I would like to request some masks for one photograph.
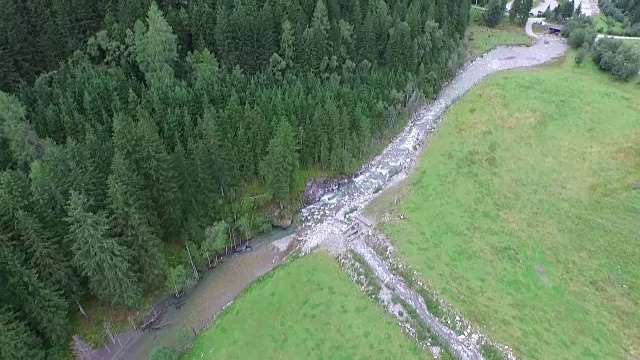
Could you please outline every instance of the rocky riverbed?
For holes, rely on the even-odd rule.
[[[352,269],[357,268],[375,278],[364,282],[363,289],[380,288],[378,298],[401,323],[415,333],[416,329],[403,320],[407,311],[411,311],[436,339],[439,345],[432,348],[434,355],[438,355],[442,345],[459,359],[482,359],[481,345],[490,342],[478,331],[468,326],[462,334],[456,332],[464,321],[457,315],[454,322],[446,323],[434,316],[420,293],[399,276],[390,270],[390,263],[395,261],[392,257],[385,260],[371,248],[368,238],[381,236],[372,229],[370,222],[359,214],[371,200],[382,193],[386,188],[403,180],[413,171],[421,149],[427,144],[429,136],[435,131],[446,110],[474,85],[488,75],[501,70],[538,65],[563,55],[567,48],[562,38],[548,35],[538,37],[534,45],[529,47],[499,47],[465,66],[442,90],[436,100],[417,111],[411,122],[406,127],[382,153],[366,165],[360,173],[350,180],[342,184],[334,191],[323,195],[321,200],[302,209],[302,225],[295,236],[302,240],[301,253],[308,253],[319,247],[339,256],[345,268],[356,278],[364,276]],[[506,358],[515,359],[507,346],[497,345]],[[353,264],[359,258],[359,265]],[[390,302],[393,297],[399,301]],[[403,309],[401,317],[398,309]]]
[[[137,333],[122,346],[116,345],[115,359],[145,359],[152,347],[175,343],[175,328],[179,326],[196,331],[210,323],[211,319],[239,294],[244,287],[269,270],[293,249],[293,244],[300,244],[301,253],[306,254],[317,248],[326,249],[338,257],[354,279],[363,277],[359,274],[363,271],[370,275],[363,288],[375,287],[378,291],[375,295],[404,326],[416,335],[420,324],[426,324],[426,331],[433,335],[425,341],[436,356],[443,347],[461,359],[481,359],[480,345],[486,340],[479,332],[474,330],[458,317],[444,321],[436,317],[419,291],[393,271],[394,257],[391,244],[387,242],[388,256],[382,256],[374,251],[372,240],[380,237],[360,213],[367,204],[387,188],[405,179],[413,170],[422,147],[427,144],[429,135],[435,131],[447,108],[475,84],[491,73],[512,68],[538,65],[564,54],[567,48],[562,39],[543,35],[530,47],[500,47],[466,65],[442,90],[436,100],[417,111],[412,120],[382,153],[370,161],[352,179],[319,179],[309,184],[305,192],[305,202],[310,204],[301,210],[301,225],[294,234],[280,241],[267,240],[255,247],[253,253],[232,257],[216,271],[209,272],[188,297],[182,310],[172,311],[168,318],[175,322],[173,328],[154,332]],[[506,357],[512,357],[508,348],[500,347]]]

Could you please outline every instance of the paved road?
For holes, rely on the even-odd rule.
[[[537,17],[532,17],[527,20],[527,22],[525,26],[525,31],[528,36],[538,39],[540,35],[536,35],[533,31],[532,27],[535,22],[540,21],[545,21],[545,18]]]
[[[618,36],[602,34],[598,34],[596,38],[596,41],[603,38],[611,38],[623,40],[633,40],[640,41],[640,37],[636,37]]]

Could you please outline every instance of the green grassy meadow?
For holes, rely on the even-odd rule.
[[[376,302],[368,298],[349,278],[346,272],[340,268],[335,260],[324,254],[315,254],[294,260],[274,271],[253,285],[228,308],[220,316],[213,327],[197,338],[192,347],[182,359],[353,359],[419,359],[430,358],[430,352],[424,350],[397,325],[389,314]]]
[[[470,25],[466,33],[467,51],[467,58],[472,58],[480,55],[500,45],[532,45],[532,39],[525,34],[524,27],[510,23],[506,17],[496,28],[490,28],[476,23]]]
[[[599,13],[593,17],[594,21],[594,25],[597,32],[600,33],[606,33],[611,27],[612,30],[619,31],[623,31],[624,29],[624,24],[623,24],[619,22],[615,22],[614,26],[610,27],[608,23],[607,22],[606,16],[601,12]]]
[[[476,86],[451,109],[421,157],[417,170],[401,189],[394,190],[400,198],[384,228],[396,245],[399,255],[411,265],[440,293],[491,338],[512,347],[520,359],[640,359],[640,86],[613,81],[590,61],[576,68],[570,55],[550,66],[498,73]],[[398,220],[398,213],[404,214],[405,220]]]

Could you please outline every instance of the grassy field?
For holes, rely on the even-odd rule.
[[[470,25],[466,33],[467,53],[467,58],[473,58],[486,52],[499,45],[511,45],[516,44],[531,45],[532,41],[526,34],[523,27],[512,24],[505,18],[497,28],[491,28],[475,23]]]
[[[598,33],[606,33],[610,28],[609,24],[607,23],[606,16],[601,12],[594,17],[594,24],[595,28]],[[619,22],[615,22],[614,27],[613,25],[612,30],[619,31],[623,31],[624,29],[624,24],[623,24]]]
[[[424,350],[399,327],[379,304],[370,299],[350,281],[346,272],[339,267],[336,261],[323,254],[316,254],[295,260],[276,270],[256,283],[220,316],[213,327],[196,339],[192,349],[184,356],[184,360],[199,359],[366,359],[370,358],[391,359],[407,359],[430,358],[430,353]]]
[[[470,320],[482,327],[490,338],[512,346],[520,359],[639,359],[640,352],[640,86],[613,81],[588,60],[578,69],[570,56],[545,68],[523,69],[496,74],[473,89],[452,108],[422,156],[415,174],[402,188],[393,190],[400,199],[383,228],[397,246],[399,254]]]

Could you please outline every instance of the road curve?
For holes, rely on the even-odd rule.
[[[532,27],[535,21],[543,21],[546,19],[536,17],[532,17],[527,20],[525,27],[525,31],[527,35],[536,39],[540,37],[533,32],[533,28]]]

